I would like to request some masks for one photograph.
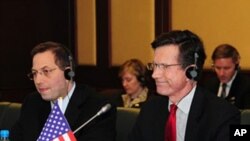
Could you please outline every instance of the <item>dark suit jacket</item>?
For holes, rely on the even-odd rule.
[[[229,124],[240,124],[240,113],[236,107],[226,101],[215,96],[206,91],[199,87],[197,87],[191,106],[188,118],[185,136],[185,141],[229,141]],[[159,96],[146,102],[143,106],[138,117],[135,125],[132,132],[129,136],[129,141],[164,141],[164,133],[166,121],[169,114],[168,107],[168,97]]]
[[[230,90],[227,98],[225,99],[232,103],[240,109],[246,109],[250,108],[250,78],[238,72],[233,82]],[[212,93],[217,95],[220,84],[218,77],[214,76],[216,77],[212,77],[204,83],[204,87],[205,87],[212,92]]]
[[[36,92],[27,98],[23,104],[20,117],[18,121],[10,132],[10,137],[11,141],[34,141],[38,138],[46,120],[51,110],[51,106],[50,102],[43,100],[40,95]],[[79,85],[77,84],[72,96],[70,100],[67,108],[65,112],[65,116],[72,130],[73,131],[79,127],[85,122],[93,116],[100,110],[102,106],[108,102],[102,98],[100,94],[94,93],[96,92],[84,85]],[[110,141],[115,140],[115,129],[116,113],[116,109],[114,106],[112,109],[100,116],[96,118],[87,125],[77,132],[75,135],[78,141]]]

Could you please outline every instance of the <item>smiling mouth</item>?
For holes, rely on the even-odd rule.
[[[163,84],[167,82],[163,82],[157,81],[156,84]]]

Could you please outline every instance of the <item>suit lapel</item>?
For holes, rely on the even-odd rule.
[[[67,108],[65,112],[65,116],[68,122],[71,127],[72,131],[73,130],[77,128],[76,126],[77,126],[76,124],[79,116],[81,112],[81,108],[80,108],[82,104],[86,99],[86,94],[78,88],[77,84],[76,87],[70,100],[68,104]]]
[[[216,80],[210,85],[214,85],[211,87],[212,92],[217,96],[220,85],[220,81],[217,77]]]
[[[38,103],[39,103],[38,110],[39,108],[38,112],[37,116],[36,114],[37,118],[37,122],[33,123],[33,125],[32,125],[34,129],[34,138],[37,138],[40,134],[40,133],[42,130],[50,113],[51,109],[51,105],[50,102],[42,100],[41,96]],[[36,117],[34,117],[35,118],[36,120]]]
[[[202,115],[203,110],[204,108],[203,106],[205,101],[204,100],[204,94],[202,93],[201,92],[199,87],[197,87],[195,92],[193,100],[191,106],[187,122],[186,132],[185,137],[185,141],[192,141],[196,139],[198,131],[199,121],[200,123],[200,118]]]
[[[236,92],[237,92],[238,89],[239,91],[239,86],[241,83],[240,84],[240,79],[239,74],[237,74],[233,82],[232,83],[231,88],[229,92],[228,98],[234,97]]]
[[[156,121],[160,121],[159,122],[155,122],[155,128],[153,129],[160,129],[158,130],[154,130],[155,133],[154,134],[159,137],[163,137],[158,139],[160,140],[164,140],[165,128],[165,127],[167,120],[169,114],[168,105],[169,102],[167,97],[164,97],[161,102],[162,103],[158,105],[161,107],[157,108],[160,110],[156,113],[160,113],[158,114],[154,114],[158,116],[157,117]],[[163,131],[164,132],[159,132],[159,131]]]
[[[168,97],[164,96],[153,96],[152,99],[152,105],[148,108],[146,112],[144,110],[140,111],[143,113],[141,114],[148,113],[146,114],[145,115],[145,119],[141,119],[139,122],[143,122],[143,120],[144,120],[148,123],[145,124],[152,128],[144,129],[148,132],[146,132],[147,136],[149,136],[148,140],[150,140],[163,141],[164,139],[165,127],[166,121],[168,117],[169,112],[168,109]],[[152,122],[149,122],[150,121]]]

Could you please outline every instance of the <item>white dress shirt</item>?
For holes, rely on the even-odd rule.
[[[227,97],[231,88],[233,82],[237,74],[237,71],[236,71],[231,80],[227,83],[226,82],[227,86],[226,84],[226,91],[225,89],[226,93],[225,97]],[[217,95],[219,97],[221,97],[221,95],[223,87],[222,88],[223,83],[221,82],[220,81],[220,85]]]
[[[59,98],[58,100],[58,104],[63,114],[64,113],[65,113],[67,107],[70,99],[74,91],[76,86],[75,82],[73,82],[73,85],[71,89],[68,93],[67,96],[62,99],[63,98]],[[54,102],[51,102],[51,106],[52,108],[54,104],[52,103]]]
[[[177,102],[177,108],[178,106],[176,113],[176,125],[177,141],[184,141],[185,137],[185,136],[187,121],[190,109],[193,98],[196,88],[196,86],[183,98],[182,99],[178,104]],[[172,103],[173,102],[169,101],[169,104],[168,107],[170,111],[170,106]]]

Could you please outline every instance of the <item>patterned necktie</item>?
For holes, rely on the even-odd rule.
[[[176,114],[177,106],[175,104],[171,104],[170,107],[170,112],[165,128],[165,141],[176,141]]]
[[[226,98],[226,89],[227,85],[228,84],[224,83],[222,85],[221,97],[224,98]]]

